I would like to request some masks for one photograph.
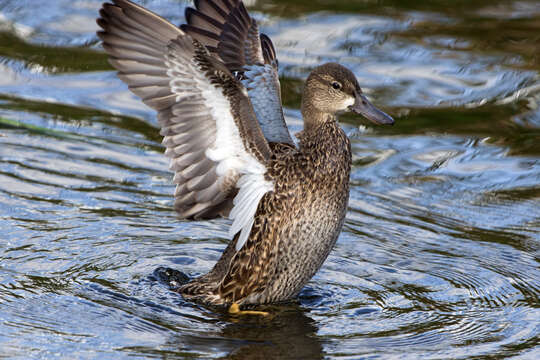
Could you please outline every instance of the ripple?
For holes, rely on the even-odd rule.
[[[96,11],[102,0],[65,1],[23,7],[19,1],[6,0],[0,6],[4,48],[0,65],[0,224],[3,236],[0,245],[0,356],[42,358],[156,358],[400,358],[537,358],[540,281],[538,122],[539,86],[536,35],[537,4],[528,0],[498,4],[474,1],[446,8],[439,3],[407,4],[394,1],[370,2],[334,1],[330,9],[320,2],[252,2],[254,14],[277,46],[288,122],[294,132],[302,129],[299,99],[303,80],[314,64],[338,60],[354,70],[367,94],[397,117],[396,127],[359,127],[359,119],[343,116],[343,127],[351,137],[353,156],[350,201],[343,232],[323,268],[292,303],[264,307],[273,314],[269,319],[231,317],[225,311],[186,302],[151,275],[157,266],[170,266],[195,277],[211,269],[227,244],[228,220],[181,221],[172,210],[173,185],[153,112],[136,99],[109,69],[94,33]],[[166,0],[146,2],[152,9],[180,23],[186,3]]]

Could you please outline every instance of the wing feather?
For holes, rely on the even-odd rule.
[[[294,144],[287,128],[282,110],[280,84],[277,69],[278,64],[274,47],[269,37],[259,33],[258,26],[255,20],[250,17],[242,1],[238,0],[199,0],[195,2],[196,9],[186,8],[186,15],[187,24],[182,25],[181,29],[205,45],[210,52],[221,59],[232,73],[236,73],[238,77],[243,79],[251,101],[265,138],[270,142]],[[262,73],[262,77],[254,78]]]
[[[153,13],[127,0],[113,0],[114,4],[104,4],[97,24],[104,30],[98,33],[103,42],[104,49],[110,56],[110,62],[119,72],[120,79],[127,83],[130,90],[143,99],[144,103],[157,110],[166,156],[170,158],[170,167],[175,173],[173,181],[177,185],[175,192],[175,208],[183,218],[202,218],[225,214],[231,210],[229,215],[233,221],[230,234],[232,238],[238,231],[243,244],[249,235],[260,199],[268,192],[273,190],[273,183],[265,179],[266,164],[271,155],[270,148],[261,129],[244,87],[233,75],[219,57],[215,57],[197,41],[203,38],[207,41],[215,40],[217,24],[222,24],[232,4],[226,0],[198,1],[199,7],[206,10],[202,15],[194,12],[190,16],[211,25],[211,31],[202,29],[189,35]],[[232,27],[247,26],[250,18],[240,10],[238,20]],[[238,35],[236,29],[231,34]]]
[[[229,230],[229,235],[231,238],[240,231],[240,235],[236,244],[236,251],[240,250],[246,242],[250,234],[254,219],[254,214],[256,213],[258,205],[262,197],[268,192],[273,190],[273,183],[267,181],[263,181],[256,175],[244,175],[239,181],[239,191],[233,202],[234,206],[229,217],[235,219]]]

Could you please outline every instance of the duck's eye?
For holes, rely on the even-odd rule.
[[[334,82],[331,84],[333,88],[337,90],[341,89],[341,84],[337,82]]]

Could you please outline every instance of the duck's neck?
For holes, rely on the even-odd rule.
[[[302,104],[301,109],[304,125],[304,133],[308,133],[315,129],[321,125],[330,121],[333,122],[337,121],[335,115],[329,113],[323,112],[315,108],[309,100],[307,100],[305,95],[302,100]]]
[[[295,134],[300,141],[300,146],[303,150],[309,152],[313,151],[317,152],[321,151],[326,154],[329,154],[336,150],[341,153],[345,149],[349,149],[349,140],[338,124],[336,115],[326,112],[321,111],[315,108],[310,101],[303,101],[301,110],[303,115],[304,127],[302,132]]]
[[[309,167],[308,173],[314,178],[327,180],[331,178],[333,182],[338,181],[332,177],[339,176],[343,183],[348,182],[350,173],[351,155],[351,151],[350,142],[346,135],[335,120],[331,120],[328,116],[333,116],[328,114],[326,118],[320,118],[326,120],[314,123],[309,121],[305,123],[304,130],[296,135],[299,140],[299,152],[307,159],[307,163],[314,165]],[[307,119],[314,120],[308,117]]]

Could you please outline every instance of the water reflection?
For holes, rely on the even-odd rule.
[[[274,312],[271,319],[252,318],[248,319],[232,319],[226,316],[222,320],[227,322],[217,334],[204,333],[199,336],[188,334],[180,334],[170,337],[168,341],[172,348],[178,348],[179,352],[191,350],[202,354],[206,353],[219,355],[234,359],[273,359],[280,358],[303,359],[319,359],[323,357],[323,349],[320,339],[316,336],[317,328],[315,321],[304,313],[304,310],[297,305],[268,308]]]

